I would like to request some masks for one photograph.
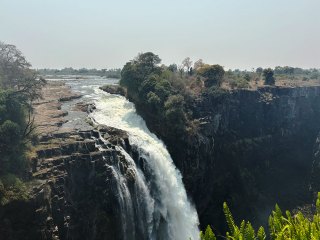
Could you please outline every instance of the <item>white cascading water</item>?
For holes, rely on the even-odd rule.
[[[148,172],[148,176],[143,176],[143,170],[137,166],[128,154],[121,150],[134,169],[135,173],[138,178],[137,193],[135,197],[136,201],[132,199],[129,192],[123,185],[121,176],[116,176],[119,182],[118,187],[119,195],[122,191],[122,198],[126,197],[129,199],[122,199],[126,213],[124,219],[129,222],[124,225],[127,226],[132,220],[132,212],[131,205],[139,205],[136,211],[143,211],[144,216],[140,219],[133,219],[149,226],[141,226],[146,229],[144,239],[173,240],[199,240],[199,234],[198,225],[199,223],[197,213],[195,209],[188,200],[180,172],[176,168],[164,144],[153,134],[148,129],[143,119],[136,113],[134,105],[121,96],[109,94],[95,88],[96,94],[100,97],[96,97],[96,110],[90,115],[97,123],[120,129],[128,132],[130,145],[134,147],[139,153],[140,158],[144,159]],[[124,239],[132,239],[134,234],[126,232],[130,229],[124,228]],[[113,169],[115,176],[117,172]],[[142,218],[147,220],[142,221]]]

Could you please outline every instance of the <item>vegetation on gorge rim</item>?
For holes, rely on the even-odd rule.
[[[38,78],[36,72],[30,69],[31,65],[14,45],[7,44],[0,42],[0,152],[1,156],[0,163],[0,205],[6,204],[12,200],[25,199],[27,198],[26,188],[21,180],[26,177],[26,171],[28,163],[26,154],[29,147],[36,139],[34,132],[35,127],[33,123],[32,108],[32,102],[41,96],[39,94],[41,88],[45,83],[44,79]]]
[[[268,68],[266,69],[258,68],[252,71],[231,70],[225,71],[223,67],[217,64],[213,65],[206,64],[200,59],[192,65],[192,61],[188,58],[184,59],[181,65],[172,64],[168,66],[162,65],[159,56],[151,52],[148,52],[140,54],[132,60],[126,63],[121,72],[120,85],[127,89],[127,97],[135,103],[139,112],[143,115],[147,116],[152,121],[154,126],[162,125],[167,127],[162,127],[162,137],[175,136],[183,136],[180,138],[196,137],[200,124],[199,120],[193,118],[193,102],[202,95],[206,95],[218,99],[224,96],[229,89],[240,88],[255,88],[265,85],[275,85],[279,77],[279,84],[288,84],[281,82],[283,78],[289,79],[294,83],[300,81],[306,81],[320,78],[320,74],[319,70],[315,69],[304,70],[299,68],[285,67]]]
[[[213,95],[222,83],[225,72],[223,68],[219,65],[209,65],[199,61],[195,64],[195,68],[191,68],[191,63],[188,58],[183,61],[183,66],[179,68],[174,64],[167,66],[159,66],[161,59],[156,55],[150,52],[140,54],[133,60],[127,63],[123,68],[121,72],[121,76],[120,85],[126,87],[128,98],[135,102],[137,108],[147,109],[145,113],[149,112],[156,125],[161,122],[168,126],[168,131],[163,132],[164,135],[184,135],[187,133],[194,135],[197,131],[199,125],[199,121],[193,121],[191,106],[193,100],[205,89]]]

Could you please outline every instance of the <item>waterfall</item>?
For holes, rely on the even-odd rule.
[[[121,212],[121,218],[123,222],[123,238],[130,240],[150,239],[167,240],[186,240],[190,239],[199,240],[198,217],[195,209],[188,200],[180,172],[176,168],[172,160],[170,155],[162,141],[149,131],[143,119],[136,113],[134,105],[121,96],[109,94],[97,89],[95,90],[98,97],[95,97],[96,111],[90,115],[98,123],[123,130],[128,133],[130,144],[139,155],[139,160],[135,162],[123,149],[119,148],[119,150],[125,158],[132,171],[135,176],[135,181],[133,190],[129,191],[126,180],[120,173],[120,167],[111,167],[116,183]]]

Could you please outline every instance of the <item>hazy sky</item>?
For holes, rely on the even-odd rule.
[[[213,64],[217,63],[229,68],[249,69],[260,66],[264,67],[282,65],[320,68],[320,0],[186,0],[118,0],[114,1],[104,0],[0,0],[0,41],[15,44],[25,55],[35,68],[60,68],[68,66],[79,68],[84,67],[106,68],[121,67],[140,52],[151,51],[159,55],[165,64],[174,63],[180,64],[183,59],[189,56],[193,61],[202,58],[205,62]]]

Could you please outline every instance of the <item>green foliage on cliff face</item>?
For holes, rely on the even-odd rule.
[[[186,119],[186,115],[184,106],[185,102],[183,96],[178,94],[176,95],[171,95],[167,100],[164,105],[165,111],[165,116],[166,120],[172,124],[176,130],[181,131],[183,131],[185,127]]]
[[[135,100],[138,100],[138,96],[139,88],[144,81],[152,74],[159,74],[161,71],[160,67],[156,66],[161,62],[161,59],[156,55],[150,52],[146,52],[148,53],[143,53],[138,55],[135,59],[127,63],[123,68],[121,72],[121,76],[120,85],[127,87],[128,92],[129,96]]]
[[[133,60],[127,63],[122,70],[120,84],[121,85],[127,88],[127,96],[134,101],[138,109],[143,109],[143,112],[153,119],[154,122],[160,122],[164,123],[172,134],[181,133],[186,131],[190,116],[185,106],[191,95],[186,86],[189,84],[189,80],[194,78],[187,74],[182,76],[177,71],[176,65],[171,65],[170,67],[160,66],[159,65],[161,61],[159,57],[152,53],[148,52],[140,54]]]
[[[289,211],[286,211],[285,214],[282,212],[278,205],[276,205],[269,218],[269,235],[267,236],[263,227],[259,227],[257,232],[255,231],[250,222],[246,222],[243,220],[240,225],[241,226],[236,225],[230,210],[225,202],[223,205],[223,209],[229,229],[224,238],[230,240],[263,240],[267,239],[276,240],[320,240],[320,193],[318,193],[318,198],[316,202],[316,212],[312,219],[309,219],[299,212],[293,216]],[[217,240],[209,225],[204,233],[201,231],[200,236],[201,240]]]
[[[20,99],[15,96],[14,92],[9,90],[5,91],[0,89],[0,156],[1,154],[0,163],[0,175],[9,172],[17,174],[21,173],[26,166],[24,158],[25,144],[24,140],[26,139],[25,132],[27,131],[28,125],[26,121],[26,110],[24,104]]]

